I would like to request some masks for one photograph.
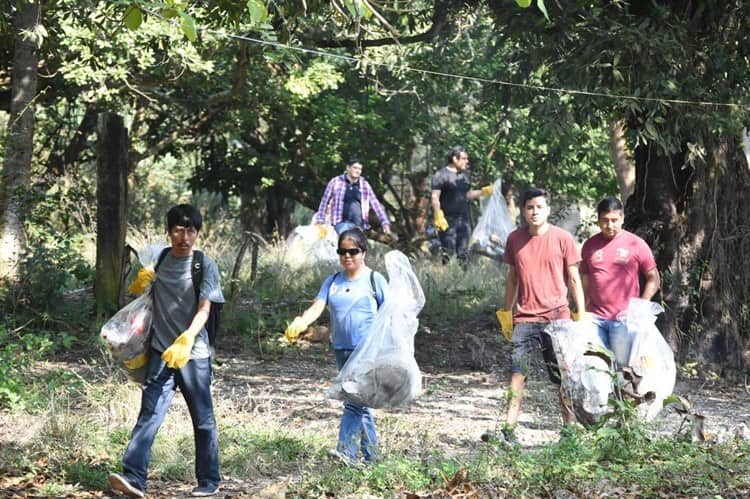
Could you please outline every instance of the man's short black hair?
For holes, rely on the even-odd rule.
[[[169,232],[176,226],[194,228],[199,232],[202,226],[202,216],[198,209],[188,204],[181,204],[173,207],[167,212],[167,228]]]
[[[450,164],[452,163],[454,158],[459,157],[459,159],[462,154],[468,154],[464,147],[460,145],[458,145],[451,148],[447,156],[447,163]]]
[[[623,211],[623,204],[618,198],[614,197],[608,197],[603,199],[598,203],[597,208],[597,215],[600,216],[605,213],[613,211]]]
[[[347,167],[351,166],[355,164],[359,164],[362,165],[362,161],[357,157],[352,157],[347,161],[346,165]]]
[[[538,197],[544,197],[549,206],[551,199],[549,192],[546,190],[534,187],[529,187],[523,192],[521,199],[521,207],[523,208],[528,200]]]

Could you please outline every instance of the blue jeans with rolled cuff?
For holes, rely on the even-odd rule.
[[[151,348],[149,355],[147,372],[142,388],[141,409],[123,458],[123,473],[130,482],[145,492],[147,483],[147,471],[153,443],[159,429],[163,422],[176,390],[178,386],[186,402],[193,424],[196,455],[195,464],[195,473],[199,485],[218,485],[220,481],[218,435],[210,389],[212,374],[210,358],[189,360],[187,364],[179,370],[169,369],[161,358],[161,353]]]

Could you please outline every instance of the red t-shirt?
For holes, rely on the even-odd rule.
[[[504,262],[515,267],[518,280],[518,294],[514,318],[516,322],[547,322],[553,320],[571,319],[568,305],[567,268],[580,262],[580,254],[573,238],[569,233],[551,224],[545,234],[534,236],[530,235],[526,227],[518,228],[509,235],[504,256]]]
[[[606,239],[600,233],[587,240],[582,247],[582,263],[580,269],[581,274],[587,274],[589,283],[589,302],[586,310],[603,319],[616,320],[617,314],[626,309],[630,298],[640,296],[639,272],[644,274],[654,269],[656,265],[652,252],[644,240],[632,233],[623,230],[611,239]]]

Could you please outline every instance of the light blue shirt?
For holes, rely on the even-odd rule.
[[[371,270],[367,269],[358,279],[352,280],[347,279],[344,273],[340,272],[328,277],[323,283],[316,298],[326,302],[331,316],[332,343],[334,349],[354,349],[367,333],[379,306],[384,301],[387,291],[387,280],[379,273],[375,272],[374,276],[375,288],[375,293],[373,293],[370,276]]]

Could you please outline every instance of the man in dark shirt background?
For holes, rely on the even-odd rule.
[[[455,146],[448,153],[446,165],[435,173],[432,180],[431,204],[433,209],[435,227],[439,232],[439,236],[442,247],[443,263],[447,262],[450,257],[454,255],[464,263],[468,255],[468,245],[471,234],[471,228],[469,220],[469,201],[493,194],[493,186],[489,185],[480,189],[470,190],[470,174],[468,170],[469,158],[468,154],[462,146]]]

